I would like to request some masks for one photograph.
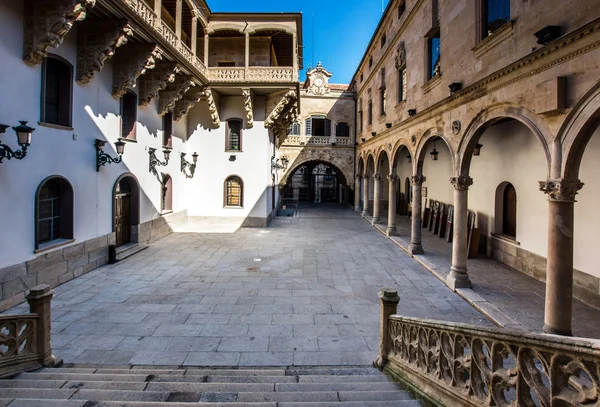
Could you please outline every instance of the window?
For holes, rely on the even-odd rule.
[[[483,33],[482,37],[485,38],[490,35],[504,24],[510,20],[510,0],[482,0],[483,22]]]
[[[121,99],[121,118],[122,122],[121,137],[125,139],[134,140],[136,139],[137,106],[137,95],[131,91],[127,91]]]
[[[171,148],[172,147],[173,119],[173,112],[169,112],[163,115],[163,146]]]
[[[406,67],[404,64],[398,71],[398,103],[402,102],[406,100],[407,88],[407,72]]]
[[[386,95],[385,74],[385,68],[381,68],[380,74],[381,78],[381,85],[379,89],[380,105],[380,116],[384,116],[386,113]]]
[[[348,124],[344,122],[343,122],[336,124],[336,137],[349,137],[350,135],[350,128]]]
[[[502,234],[509,236],[516,239],[516,224],[517,220],[516,216],[517,208],[517,201],[516,190],[512,184],[508,183],[504,188],[503,199]]]
[[[428,39],[429,62],[428,67],[428,79],[431,79],[440,74],[440,37],[439,32]]]
[[[369,68],[371,68],[373,64],[373,58],[371,55],[369,58]]]
[[[372,102],[370,99],[368,102],[368,115],[367,122],[368,126],[371,126],[372,124],[372,115],[373,111],[372,106]]]
[[[363,123],[363,113],[361,109],[358,113],[359,129],[360,133],[364,132],[363,131],[364,126]]]
[[[384,33],[381,38],[380,40],[381,44],[382,49],[385,45],[387,41],[387,38],[385,33]]]
[[[61,177],[50,177],[42,182],[38,188],[36,195],[36,234],[35,249],[45,248],[53,245],[53,242],[63,239],[73,239],[73,192],[71,184],[65,179]]]
[[[331,137],[331,120],[323,116],[313,116],[305,120],[306,128],[305,134],[310,136]]]
[[[240,178],[236,176],[232,176],[227,178],[225,184],[225,207],[243,207],[243,184]]]
[[[296,122],[295,122],[289,127],[288,131],[288,135],[300,136],[300,123]]]
[[[162,212],[171,212],[173,207],[173,184],[171,176],[167,174],[163,176],[163,181],[161,187],[161,208]]]
[[[57,56],[49,55],[44,61],[42,67],[42,87],[41,122],[67,127],[72,127],[72,94],[73,68],[71,64],[65,60]]]
[[[398,9],[398,19],[400,19],[404,13],[406,8],[405,2],[404,0],[399,4]]]
[[[242,120],[238,119],[231,119],[227,121],[226,130],[227,136],[226,147],[226,151],[241,151],[242,133]]]
[[[360,82],[362,83],[364,80],[364,76],[362,72],[360,75]]]

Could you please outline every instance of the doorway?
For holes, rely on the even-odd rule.
[[[132,176],[127,175],[119,178],[115,184],[113,195],[113,212],[114,216],[113,223],[113,230],[115,234],[116,243],[117,247],[125,245],[137,241],[134,238],[134,226],[136,229],[139,222],[139,190],[137,182]]]

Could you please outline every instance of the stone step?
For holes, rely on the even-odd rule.
[[[320,367],[322,368],[290,368],[286,370],[286,375],[298,376],[302,376],[306,375],[310,376],[317,375],[349,376],[366,375],[370,375],[379,376],[383,374],[380,371],[374,368],[368,367],[339,367],[333,368],[325,367],[327,368]]]
[[[17,379],[13,380],[0,380],[0,388],[28,388],[32,389],[37,388],[61,388],[68,382],[65,380],[22,380]]]
[[[150,391],[165,391],[188,392],[230,392],[234,393],[245,392],[274,392],[275,388],[275,383],[204,383],[182,382],[155,382],[151,381],[147,385],[146,389]]]
[[[149,381],[156,382],[183,382],[206,383],[297,383],[297,376],[210,376],[188,375],[160,375],[154,376],[153,374]]]
[[[342,391],[338,392],[334,391],[304,392],[251,392],[239,393],[237,396],[237,402],[327,402],[350,401],[383,401],[406,400],[412,400],[413,398],[408,392],[398,390],[394,391],[372,391],[364,392]]]
[[[338,407],[422,407],[424,406],[419,400],[396,400],[392,401],[367,401],[345,402],[329,403],[331,402],[282,402],[277,404],[277,407],[329,407],[333,406]]]
[[[119,261],[123,260],[127,258],[148,248],[148,245],[143,244],[139,243],[129,243],[122,246],[116,248],[116,260]]]
[[[398,384],[391,382],[376,382],[368,383],[354,382],[352,383],[277,383],[275,386],[275,391],[280,392],[307,392],[330,391],[390,391],[399,390]]]
[[[77,400],[63,400],[41,399],[22,399],[0,399],[0,406],[5,407],[12,401],[9,407],[86,407],[90,406],[97,407],[241,407],[241,403],[221,403],[189,402],[149,402],[127,401],[99,401]],[[244,406],[251,407],[277,407],[277,403],[245,403]],[[354,406],[342,406],[340,402],[340,407],[356,407]]]
[[[108,368],[104,366],[82,368],[78,367],[48,368],[41,369],[37,372],[49,373],[85,373],[108,374],[143,374],[166,375],[192,375],[215,376],[285,376],[285,369],[280,368],[276,369],[219,369],[193,368],[173,369],[173,367],[167,368],[159,368],[132,366],[114,367]]]
[[[298,376],[298,383],[343,383],[366,382],[371,382],[375,383],[380,382],[392,382],[391,378],[387,376],[383,375],[373,376],[368,375],[348,376],[331,376],[318,375],[314,376]]]
[[[148,379],[149,375],[145,374],[103,374],[81,373],[50,373],[46,372],[32,373],[25,372],[18,375],[15,379],[26,380],[63,380],[70,381],[68,380],[83,381],[113,381],[144,382]]]

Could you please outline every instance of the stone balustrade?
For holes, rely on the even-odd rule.
[[[242,82],[246,83],[250,82],[271,83],[289,83],[297,81],[297,75],[294,74],[294,69],[290,67],[251,67],[247,68],[243,67],[211,67],[207,69],[207,79],[212,82],[223,83]]]
[[[600,378],[600,341],[588,339],[518,332],[463,324],[403,317],[395,314],[399,298],[396,291],[385,289],[380,294],[382,306],[380,355],[376,365],[435,405],[470,406],[571,406],[598,405],[600,401],[598,393]]]
[[[32,288],[26,298],[30,307],[30,314],[22,315],[0,315],[0,377],[6,377],[22,371],[29,370],[41,367],[55,365],[55,359],[52,353],[51,340],[51,299],[54,292],[47,283]]]
[[[321,146],[330,145],[335,142],[337,146],[351,146],[351,142],[349,137],[339,137],[335,139],[331,137],[313,136],[300,136],[288,135],[283,142],[283,145],[297,146],[312,145],[323,145]]]

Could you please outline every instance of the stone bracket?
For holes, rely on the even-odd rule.
[[[246,115],[247,120],[246,123],[246,127],[249,128],[253,128],[254,124],[253,110],[252,99],[252,93],[250,89],[242,89],[242,93],[244,98],[244,104]]]
[[[264,123],[265,128],[271,128],[279,118],[282,114],[290,102],[297,99],[296,91],[291,90],[286,93],[282,97],[280,101],[266,119]]]
[[[88,11],[94,7],[96,0],[24,0],[24,37],[23,60],[30,65],[39,65],[47,56],[48,49],[51,47],[56,48],[61,45],[66,35],[71,29],[75,22],[84,20]]]
[[[192,76],[186,75],[176,75],[174,82],[168,83],[164,90],[159,91],[159,115],[164,115],[174,110],[176,102],[182,99],[184,94],[193,86],[195,86],[192,80]]]
[[[172,83],[175,79],[175,77],[179,70],[176,62],[157,62],[155,68],[147,72],[138,79],[138,94],[139,106],[144,107],[150,104],[152,100],[158,97],[160,91],[165,89],[169,83]]]
[[[121,51],[114,56],[113,79],[113,89],[112,93],[115,98],[121,98],[126,92],[129,87],[135,87],[137,79],[148,70],[154,68],[157,59],[162,59],[159,47],[155,44],[133,44],[129,43],[121,47]]]
[[[204,90],[204,97],[205,95],[207,101],[209,110],[214,127],[219,127],[220,125],[220,119],[219,115],[218,108],[216,105],[212,91],[212,89],[208,88]]]
[[[203,98],[205,94],[203,89],[199,90],[189,90],[184,94],[183,98],[175,103],[174,114],[174,120],[178,121],[186,115],[193,106]]]
[[[104,65],[106,60],[111,58],[115,54],[116,48],[123,46],[133,34],[133,30],[126,20],[106,20],[100,21],[92,20],[88,20],[80,23],[78,31],[77,60],[77,73],[76,79],[79,84],[87,84],[92,80],[96,73],[100,72]]]

